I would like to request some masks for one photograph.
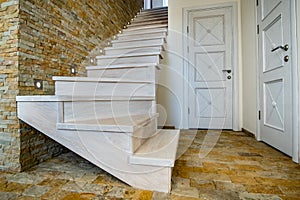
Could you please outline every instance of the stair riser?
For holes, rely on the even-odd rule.
[[[168,20],[168,16],[163,16],[159,17],[155,17],[141,18],[137,18],[133,19],[134,20],[130,22],[134,23],[141,23],[146,22],[157,21],[164,20]]]
[[[169,30],[166,28],[158,28],[154,29],[149,29],[134,31],[128,31],[126,32],[127,29],[125,29],[125,33],[123,29],[123,33],[117,35],[119,36],[117,37],[122,36],[130,36],[142,34],[156,33],[159,32],[166,32]]]
[[[156,133],[157,129],[157,122],[156,118],[154,118],[144,126],[138,129],[133,132],[131,147],[132,150],[131,153],[134,153],[146,140],[150,138]]]
[[[112,44],[112,47],[121,47],[136,46],[140,47],[143,46],[147,46],[156,44],[160,44],[164,43],[164,39],[163,38],[159,38],[157,39],[141,40],[136,41],[132,41],[116,42]]]
[[[149,48],[145,47],[139,48],[123,49],[113,48],[114,49],[105,50],[105,54],[108,55],[121,55],[131,53],[145,52],[146,53],[154,52],[158,52],[162,51],[162,47],[160,46],[156,47],[147,47]]]
[[[135,27],[128,27],[128,28],[123,30],[124,33],[129,32],[133,32],[145,30],[153,29],[155,30],[159,28],[166,28],[169,26],[164,24],[162,25],[151,25],[147,26]]]
[[[164,25],[168,24],[168,20],[164,20],[166,21],[155,21],[151,22],[137,23],[130,23],[132,24],[128,25],[128,28],[135,27],[147,26],[152,25],[161,25],[165,24]]]
[[[165,15],[168,15],[168,11],[167,10],[165,11],[156,11],[154,12],[150,11],[146,11],[142,12],[138,15],[138,17],[149,16]]]
[[[166,35],[166,32],[159,32],[155,33],[151,33],[138,35],[120,35],[118,38],[118,40],[126,40],[139,38],[140,39],[146,39],[153,38],[162,37],[166,37],[167,33]]]
[[[63,109],[62,118],[64,123],[89,120],[94,120],[98,119],[111,118],[134,115],[141,115],[147,113],[151,113],[152,109],[153,101],[130,101],[129,97],[127,101],[101,101],[71,102],[64,102],[62,108]]]
[[[133,96],[131,97],[138,96],[151,96],[149,97],[155,96],[155,88],[153,84],[141,83],[110,83],[88,82],[74,82],[60,81],[55,82],[55,95],[80,96]]]
[[[158,55],[155,55],[151,56],[144,56],[130,57],[112,58],[105,59],[101,58],[102,59],[97,59],[97,65],[113,65],[120,64],[137,63],[158,63],[159,61],[159,57]]]
[[[138,68],[125,68],[103,69],[91,70],[87,70],[87,73],[89,77],[93,77],[110,78],[120,78],[131,79],[147,81],[154,81],[155,79],[155,67],[140,67]]]

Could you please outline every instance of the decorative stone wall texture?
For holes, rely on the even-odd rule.
[[[139,10],[144,2],[140,0],[59,0],[0,0],[0,18],[1,22],[0,27],[0,65],[1,69],[0,76],[0,95],[1,99],[0,116],[0,169],[15,171],[26,169],[42,161],[64,152],[64,148],[42,134],[23,123],[18,121],[16,115],[16,106],[15,97],[18,95],[50,95],[54,94],[54,83],[51,76],[70,76],[70,70],[71,66],[76,66],[78,76],[85,75],[84,65],[92,52],[104,46],[105,41],[117,33]],[[34,88],[34,79],[39,79],[43,81],[43,90],[38,90]]]
[[[0,0],[0,170],[20,170],[19,156],[20,150],[19,123],[16,114],[16,96],[19,92],[18,83],[18,55],[17,51],[18,45],[19,17],[19,5],[18,1],[12,0]]]

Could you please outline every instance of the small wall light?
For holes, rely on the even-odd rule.
[[[75,73],[76,75],[76,67],[75,66],[71,66],[70,71],[70,73],[74,75]]]
[[[43,81],[39,79],[34,79],[34,85],[35,89],[37,89],[42,90],[43,88]]]

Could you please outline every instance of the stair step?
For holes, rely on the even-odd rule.
[[[59,76],[54,76],[52,79],[55,81],[68,82],[89,82],[106,83],[152,83],[148,81],[137,80],[135,79],[131,79],[115,78],[103,78],[85,77],[69,77]]]
[[[142,47],[152,45],[163,45],[166,41],[166,39],[162,37],[158,38],[146,39],[128,40],[117,40],[112,43],[112,47],[114,48],[125,47]]]
[[[125,64],[111,65],[107,65],[89,66],[85,68],[88,70],[96,70],[101,69],[99,70],[111,69],[115,69],[132,68],[136,68],[152,66],[156,66],[159,64],[157,63],[133,63],[135,64],[130,63],[129,64]]]
[[[126,29],[124,29],[123,32],[119,34],[118,33],[118,37],[123,36],[127,36],[146,34],[152,33],[163,32],[167,33],[168,31],[168,29],[166,28],[159,28],[155,29],[149,29],[134,31],[129,31],[125,32],[127,31],[124,32],[124,30],[128,30]]]
[[[120,117],[108,118],[89,120],[71,122],[63,123],[57,123],[57,129],[62,130],[71,130],[92,131],[113,132],[121,132],[130,133],[139,128],[147,124],[151,119],[159,117],[158,116],[158,114],[155,114],[150,116],[148,115],[144,115],[126,116]]]
[[[150,25],[138,27],[128,27],[128,28],[123,30],[123,32],[131,32],[144,30],[151,29],[163,28],[167,28],[169,26],[166,24],[163,24],[159,25]]]
[[[156,62],[158,63],[160,58],[162,58],[161,52],[157,52],[144,52],[134,53],[115,55],[98,56],[96,57],[97,61],[97,64],[100,65],[121,64],[130,63],[147,63]]]
[[[159,166],[168,167],[173,167],[176,159],[176,156],[179,138],[180,135],[179,130],[169,130],[161,129],[163,130],[158,130],[156,134],[155,134],[142,145],[137,150],[130,158],[129,160],[130,164],[143,165]]]
[[[168,21],[168,16],[160,16],[162,17],[157,17],[141,18],[133,18],[131,21],[131,23],[142,23],[147,22],[162,21]]]
[[[128,28],[137,27],[145,26],[154,25],[160,25],[164,24],[162,25],[168,24],[168,20],[158,20],[156,21],[149,21],[136,23],[132,22],[132,23],[128,25]]]
[[[108,55],[120,55],[134,53],[142,53],[159,52],[163,51],[166,49],[161,45],[156,45],[154,46],[143,47],[133,48],[113,48],[109,50],[105,50],[105,54]]]
[[[93,77],[112,78],[133,79],[144,81],[155,82],[155,78],[158,72],[156,71],[160,68],[158,68],[154,65],[149,65],[151,66],[145,66],[120,68],[98,68],[91,70],[87,70],[87,73],[88,77]]]
[[[142,12],[153,11],[168,10],[168,6],[163,6],[165,7],[159,7],[155,8],[147,9],[142,10]]]
[[[144,96],[134,96],[130,97],[126,96],[81,96],[58,95],[54,96],[55,95],[48,96],[50,95],[44,95],[40,96],[37,95],[33,96],[17,96],[16,99],[19,102],[78,102],[99,101],[128,101],[130,98],[130,101],[152,101],[156,99],[154,97]]]
[[[149,38],[130,40],[132,39],[118,40],[118,41],[116,40],[113,42],[111,47],[106,47],[105,50],[109,49],[122,48],[140,48],[152,46],[163,46],[166,41],[167,40],[163,37],[158,37],[156,38]]]
[[[152,15],[164,13],[168,13],[168,9],[164,9],[158,10],[148,9],[150,10],[145,10],[141,11],[139,15],[147,15],[151,14]]]
[[[122,38],[122,37],[115,40],[112,40],[111,42],[112,44],[119,43],[128,42],[141,41],[150,40],[161,39],[165,39],[166,37],[165,35],[159,36],[152,36],[152,37],[145,34],[143,39],[143,37],[140,37],[128,38]]]
[[[165,37],[167,36],[167,33],[165,32],[152,32],[154,33],[140,34],[124,35],[120,35],[116,38],[118,38],[118,40],[129,40],[133,39],[133,40],[137,38],[142,39],[148,39],[152,38]]]
[[[56,123],[57,130],[66,131],[75,131],[86,135],[86,137],[89,137],[89,133],[93,132],[101,137],[102,134],[102,139],[110,141],[111,145],[118,145],[119,149],[132,155],[145,141],[152,137],[157,130],[157,126],[156,119],[158,116],[158,114],[154,114],[150,115],[144,115],[122,116],[118,117],[106,118],[84,121],[79,121],[64,123]]]
[[[145,20],[157,18],[166,18],[168,17],[168,13],[162,13],[164,14],[150,15],[152,14],[144,15],[137,15],[137,17],[133,19],[140,20]]]
[[[55,80],[55,94],[58,95],[81,96],[127,96],[131,97],[138,96],[155,96],[155,85],[153,81],[148,81],[133,79],[116,78],[82,77],[53,77],[53,80]]]

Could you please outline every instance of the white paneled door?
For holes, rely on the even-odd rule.
[[[261,111],[260,130],[261,140],[267,143],[285,153],[291,156],[293,144],[292,141],[292,103],[291,50],[292,46],[291,39],[291,32],[290,11],[291,9],[290,0],[259,0],[257,8],[258,10],[259,51],[260,89],[260,101]]]
[[[214,129],[232,129],[232,106],[233,70],[233,28],[232,19],[233,11],[232,7],[221,7],[212,9],[190,11],[188,15],[188,57],[189,65],[188,69],[189,77],[189,128]]]

